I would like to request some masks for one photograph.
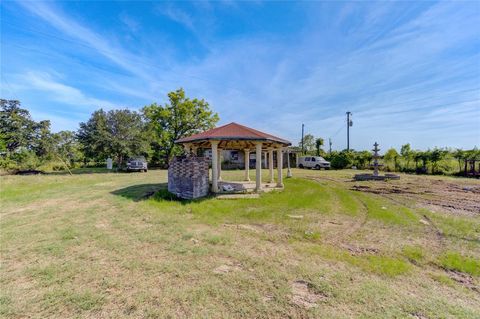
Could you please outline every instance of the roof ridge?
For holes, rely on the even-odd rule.
[[[262,131],[252,128],[245,126],[241,124],[235,123],[236,124],[243,127],[244,128],[250,131],[252,131],[258,135],[268,135],[268,136],[283,140],[283,139],[279,137]],[[259,133],[261,134],[258,134]]]
[[[240,139],[249,137],[254,140],[259,140],[264,139],[277,141],[283,143],[290,144],[290,142],[282,138],[266,133],[244,125],[235,122],[231,122],[221,126],[202,132],[194,134],[190,136],[179,139],[175,142],[186,142],[199,139],[212,139],[225,137],[226,139],[235,137]]]

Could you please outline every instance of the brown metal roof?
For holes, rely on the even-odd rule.
[[[184,143],[204,141],[210,140],[229,141],[233,140],[256,141],[263,141],[274,142],[282,144],[286,146],[291,145],[289,141],[242,125],[233,122],[216,128],[210,129],[210,130],[177,140],[176,143]]]

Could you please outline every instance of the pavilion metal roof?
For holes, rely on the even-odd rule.
[[[232,122],[228,124],[208,130],[207,131],[177,140],[176,143],[185,143],[207,141],[211,140],[226,141],[261,141],[278,143],[287,146],[292,144],[286,140],[267,133],[262,132],[237,123]]]

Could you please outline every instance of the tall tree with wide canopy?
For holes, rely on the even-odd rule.
[[[182,152],[180,147],[175,144],[175,141],[181,138],[213,128],[219,119],[218,114],[213,112],[210,108],[208,103],[203,99],[190,99],[186,97],[184,90],[181,88],[168,94],[169,102],[163,106],[154,103],[142,109],[143,115],[147,123],[148,130],[152,139],[152,147],[157,156],[164,159],[167,165],[173,156]]]
[[[315,148],[315,137],[311,134],[306,134],[303,139],[303,149],[305,154],[311,154],[314,152]],[[302,146],[302,141],[300,141],[300,146]]]
[[[78,141],[75,132],[71,131],[60,131],[60,132],[52,134],[53,146],[55,155],[68,165],[73,166],[74,162],[80,162],[83,158],[83,154],[81,151],[81,146]]]
[[[17,100],[10,100],[0,99],[0,133],[1,145],[4,145],[5,150],[9,152],[13,152],[20,147],[24,147],[28,149],[32,149],[32,142],[36,139],[40,125],[34,121],[32,119],[28,110],[21,108],[21,103]],[[40,126],[45,127],[45,124]]]
[[[89,120],[85,123],[80,123],[80,128],[77,135],[79,141],[83,146],[86,156],[91,158],[104,160],[108,157],[114,158],[117,164],[117,168],[121,168],[123,161],[129,156],[143,154],[147,151],[145,137],[143,133],[144,125],[140,115],[136,112],[125,109],[117,110],[113,110],[106,112],[102,109],[94,112]]]

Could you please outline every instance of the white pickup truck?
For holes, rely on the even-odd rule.
[[[330,167],[330,162],[326,161],[323,157],[317,156],[304,156],[299,158],[298,165],[299,168],[307,168],[322,169],[320,168],[329,169]]]

